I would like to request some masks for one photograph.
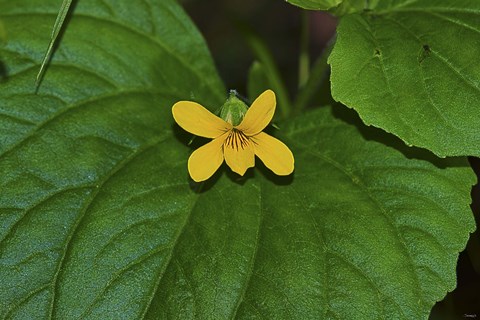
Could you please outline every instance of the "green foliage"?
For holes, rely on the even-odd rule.
[[[342,16],[349,13],[368,11],[375,7],[380,1],[387,2],[389,1],[381,0],[344,0],[336,7],[331,9],[330,11],[337,16]],[[391,1],[388,2],[391,3]]]
[[[270,88],[276,92],[279,108],[278,108],[282,118],[286,118],[292,108],[290,99],[284,82],[281,76],[277,66],[270,51],[264,42],[255,34],[251,30],[245,29],[243,31],[245,40],[258,60],[270,86]],[[252,71],[257,73],[260,71]]]
[[[316,10],[326,10],[336,6],[342,2],[344,0],[287,0],[287,2],[305,9]]]
[[[0,21],[0,41],[4,41],[6,39],[6,35],[2,21]]]
[[[469,206],[474,175],[464,158],[439,159],[425,151],[406,147],[400,140],[377,129],[364,127],[353,112],[340,106],[319,108],[279,123],[280,130],[273,132],[293,150],[297,167],[293,176],[278,178],[259,164],[242,179],[224,168],[203,185],[189,181],[186,162],[192,149],[186,145],[191,137],[174,124],[170,107],[178,100],[195,100],[215,111],[223,104],[227,96],[202,37],[175,1],[80,0],[36,95],[34,83],[57,13],[59,1],[46,0],[36,7],[31,0],[0,0],[0,16],[10,37],[0,52],[7,71],[7,80],[0,84],[0,318],[41,319],[169,318],[190,319],[266,318],[271,319],[426,319],[434,303],[455,287],[455,268],[457,257],[475,226]],[[254,38],[251,43],[261,59],[250,71],[250,95],[259,92],[268,82],[283,86],[267,51]],[[341,55],[346,27],[369,16],[346,15],[332,62],[336,82],[339,72],[335,66]],[[315,78],[306,87],[318,87]],[[323,75],[321,66],[311,74]],[[365,97],[376,96],[371,87]],[[301,101],[310,101],[310,92]]]
[[[374,125],[398,136],[408,144],[427,148],[440,156],[480,155],[480,144],[478,108],[480,97],[480,65],[474,62],[478,59],[478,22],[480,18],[480,2],[476,0],[455,0],[438,2],[426,0],[412,1],[398,0],[394,1],[381,1],[369,10],[343,17],[338,28],[338,39],[329,61],[332,71],[331,81],[333,97],[347,106],[355,109],[367,125]]]
[[[248,97],[251,102],[263,92],[271,87],[268,77],[267,77],[265,69],[261,63],[257,61],[254,61],[251,66],[249,70],[248,77],[248,84],[247,91]]]

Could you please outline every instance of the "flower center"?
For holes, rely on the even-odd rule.
[[[248,144],[248,137],[241,131],[237,129],[233,128],[230,134],[227,138],[224,144],[238,151],[240,147],[243,151]]]

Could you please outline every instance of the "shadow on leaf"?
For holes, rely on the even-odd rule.
[[[355,111],[339,103],[332,107],[333,116],[351,125],[355,126],[365,140],[378,142],[395,149],[402,153],[407,159],[414,159],[427,161],[439,168],[456,167],[467,167],[468,163],[465,157],[454,157],[440,158],[431,152],[429,150],[417,147],[409,147],[399,138],[379,128],[365,125]]]
[[[4,62],[0,61],[0,83],[6,81],[8,77],[8,73],[7,68]]]
[[[266,179],[278,186],[287,186],[292,184],[294,180],[295,176],[295,172],[287,176],[279,176],[275,174],[270,170],[257,158],[256,159],[256,165],[255,163],[256,170],[258,170],[263,176]]]

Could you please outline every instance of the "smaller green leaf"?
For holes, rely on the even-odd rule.
[[[331,67],[331,91],[334,99],[357,111],[365,124],[378,127],[401,138],[406,144],[428,149],[440,157],[480,155],[478,104],[480,97],[480,65],[476,62],[478,55],[480,4],[478,0],[451,1],[409,0],[383,1],[370,1],[363,11],[343,16],[337,29],[337,40],[329,60]],[[352,0],[347,3],[358,5],[362,1]]]
[[[287,0],[287,2],[305,9],[314,10],[327,10],[340,4],[344,0]]]
[[[329,11],[336,16],[342,16],[347,14],[354,13],[372,10],[370,9],[375,8],[379,1],[380,0],[372,0],[368,1],[360,0],[345,0],[337,7]]]
[[[331,94],[327,90],[326,94],[324,89],[329,90],[329,85],[324,85],[328,80],[329,64],[328,66],[327,60],[330,54],[332,47],[328,47],[315,62],[310,72],[308,80],[300,89],[294,104],[294,110],[296,114],[298,114],[307,108],[311,106],[314,98],[320,94],[321,98],[331,99]],[[328,105],[333,103],[333,100],[322,101],[316,100],[314,104],[323,105]]]
[[[292,109],[292,105],[287,88],[282,78],[277,64],[276,63],[272,53],[263,40],[247,27],[243,26],[242,31],[246,41],[256,58],[261,62],[266,74],[268,81],[271,86],[270,88],[276,92],[278,103],[279,115],[283,118],[287,118],[287,117]]]
[[[254,61],[251,66],[249,70],[248,77],[247,92],[248,98],[252,101],[262,93],[262,92],[271,87],[265,69],[261,63],[257,61]]]

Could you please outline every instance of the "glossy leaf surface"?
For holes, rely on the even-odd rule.
[[[321,318],[374,319],[378,318],[425,319],[434,303],[455,287],[455,262],[474,226],[469,193],[475,178],[465,159],[438,160],[415,149],[406,149],[398,140],[386,138],[381,130],[365,129],[348,110],[324,108],[280,124],[281,131],[272,132],[291,148],[296,158],[295,175],[285,178],[274,177],[260,164],[242,180],[224,167],[204,185],[194,184],[188,177],[186,162],[192,149],[186,145],[191,137],[174,124],[170,107],[178,100],[195,100],[215,110],[227,97],[202,38],[176,2],[167,0],[138,2],[80,0],[37,95],[33,85],[58,9],[58,1],[46,1],[40,6],[32,6],[30,0],[0,2],[0,17],[10,38],[0,52],[9,75],[0,87],[0,318],[80,319],[253,318],[290,319]]]
[[[338,38],[329,60],[332,70],[332,94],[335,99],[356,110],[367,125],[374,125],[398,136],[408,144],[429,149],[439,156],[480,155],[479,115],[480,87],[480,64],[476,63],[480,51],[478,45],[480,38],[478,23],[480,19],[480,2],[473,0],[438,1],[422,0],[417,1],[393,0],[376,2],[364,11],[342,17],[338,29]]]

